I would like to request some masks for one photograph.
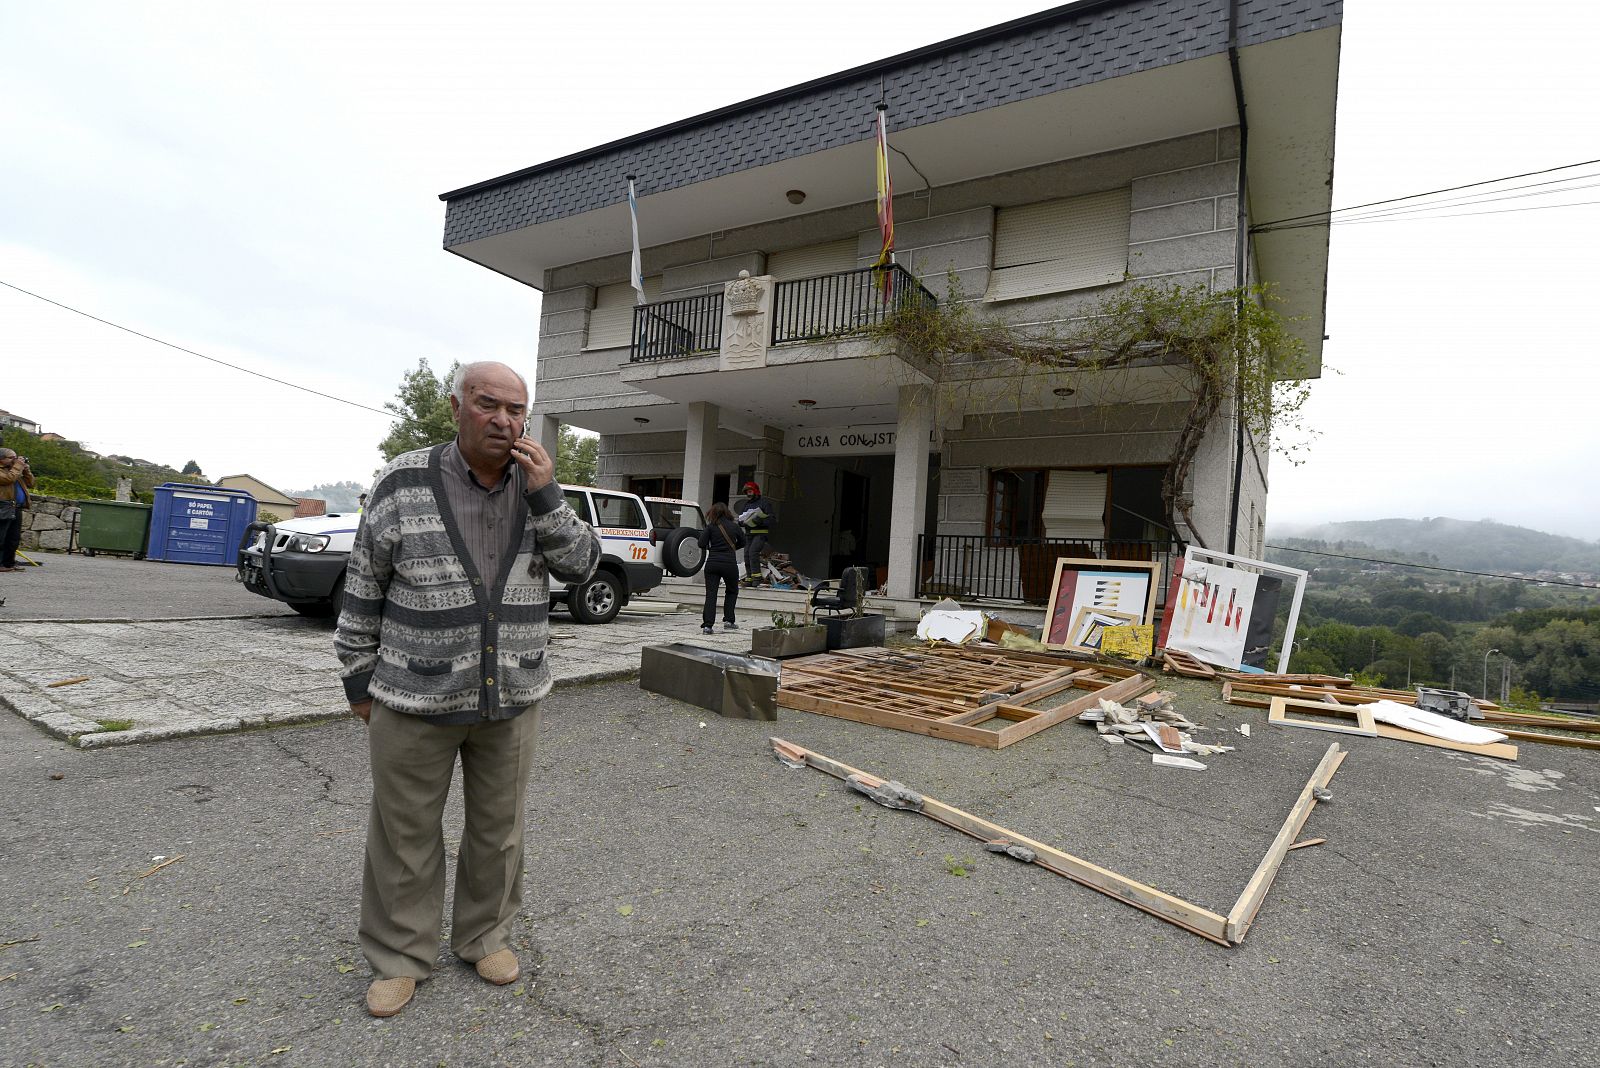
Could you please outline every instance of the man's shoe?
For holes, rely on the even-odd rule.
[[[384,1018],[393,1016],[408,1004],[415,992],[416,980],[408,976],[390,979],[375,979],[369,986],[366,997],[366,1003],[369,1013],[375,1017]]]
[[[505,948],[476,961],[475,968],[480,977],[495,985],[506,985],[518,979],[520,975],[519,963],[512,949]]]
[[[738,623],[731,621],[725,621],[722,628],[726,631],[734,631],[738,629]]]
[[[704,625],[700,628],[703,634],[711,635],[715,633],[714,628],[708,625]]]

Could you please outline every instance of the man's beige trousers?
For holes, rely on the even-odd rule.
[[[366,849],[359,938],[375,978],[427,978],[437,957],[445,893],[445,861],[442,816],[458,752],[463,768],[465,825],[458,856],[452,919],[451,948],[469,964],[509,945],[512,924],[521,904],[524,834],[524,800],[537,738],[539,715],[537,706],[510,720],[461,726],[433,724],[373,701],[368,727],[373,793]]]

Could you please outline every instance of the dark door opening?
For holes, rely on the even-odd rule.
[[[853,471],[839,470],[835,486],[834,515],[836,519],[829,559],[829,577],[841,576],[846,567],[868,564],[867,547],[870,530],[869,491],[869,478]]]

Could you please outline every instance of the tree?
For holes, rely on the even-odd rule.
[[[597,471],[597,457],[598,437],[592,434],[582,433],[563,423],[559,428],[559,442],[556,460],[556,471],[557,481],[566,485],[593,485]]]
[[[427,360],[419,359],[416,369],[404,375],[395,401],[385,402],[385,408],[395,415],[396,421],[378,447],[387,462],[405,452],[428,447],[452,439],[456,432],[449,404],[449,382],[459,364],[454,362],[442,378],[434,374]]]
[[[196,460],[191,459],[181,468],[181,475],[195,475],[202,474],[202,469]]]

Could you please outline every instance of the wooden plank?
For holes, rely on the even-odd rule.
[[[1497,725],[1496,730],[1514,739],[1525,741],[1579,748],[1600,750],[1600,739],[1555,735],[1532,731],[1517,730]]]
[[[1228,915],[1226,936],[1231,943],[1238,944],[1246,934],[1290,846],[1294,843],[1316,803],[1315,791],[1326,788],[1338,766],[1341,749],[1338,741],[1330,744],[1295,802],[1267,852]]]
[[[1188,653],[1179,650],[1167,649],[1163,651],[1163,660],[1166,666],[1176,673],[1190,677],[1207,678],[1217,678],[1217,671]]]
[[[1377,737],[1376,724],[1370,711],[1363,706],[1328,705],[1323,703],[1279,697],[1273,697],[1270,703],[1269,723],[1285,726],[1300,727],[1366,737]],[[1336,715],[1354,718],[1356,722],[1354,726],[1323,721],[1290,718],[1287,713],[1290,708],[1320,716]]]
[[[1298,841],[1289,846],[1287,850],[1292,851],[1325,843],[1326,839],[1322,837],[1316,837]]]
[[[1319,674],[1284,674],[1270,673],[1260,674],[1248,672],[1221,672],[1220,676],[1228,680],[1266,684],[1304,684],[1333,687],[1352,687],[1352,680],[1338,676]]]
[[[1001,838],[1031,850],[1037,855],[1034,863],[1221,945],[1228,945],[1225,917],[1027,837],[922,794],[922,814],[987,843]],[[774,737],[773,748],[791,759],[803,759],[808,765],[843,780],[857,775],[870,785],[881,784],[884,780],[799,746]]]
[[[1517,747],[1506,743],[1495,743],[1476,745],[1456,742],[1411,731],[1380,722],[1375,725],[1380,738],[1410,742],[1438,748],[1508,760],[1516,760],[1518,756]]]
[[[1561,717],[1507,712],[1499,710],[1486,711],[1483,718],[1487,722],[1546,727],[1577,732],[1600,732],[1600,723],[1592,720],[1570,719]]]

